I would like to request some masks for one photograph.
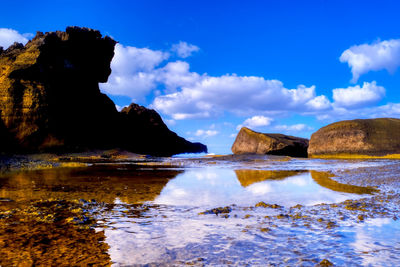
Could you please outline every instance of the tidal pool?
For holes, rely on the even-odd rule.
[[[400,165],[394,161],[336,161],[287,159],[283,157],[272,157],[243,160],[200,160],[196,165],[192,159],[167,159],[163,161],[140,163],[125,162],[95,164],[79,168],[57,168],[42,170],[7,173],[0,177],[0,265],[99,265],[130,266],[231,265],[235,266],[298,265],[311,266],[328,264],[361,266],[376,265],[395,266],[400,264],[400,253],[399,196],[397,190],[383,191],[376,187],[362,186],[341,182],[334,174],[336,170],[353,175],[352,171],[362,168],[362,172],[357,172],[357,177],[371,173],[368,168]],[[399,167],[390,171],[396,176]]]

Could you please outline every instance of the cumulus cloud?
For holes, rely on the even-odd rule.
[[[284,87],[282,82],[277,80],[267,80],[262,77],[250,76],[227,75],[216,77],[205,75],[199,76],[199,80],[191,86],[183,86],[180,91],[156,97],[153,103],[153,107],[162,112],[171,116],[175,119],[201,118],[214,116],[223,112],[227,111],[242,115],[255,113],[265,112],[306,111],[317,111],[320,107],[313,103],[321,100],[321,98],[316,98],[315,86],[307,87],[303,85],[299,85],[296,89],[288,89]]]
[[[321,96],[317,96],[308,101],[306,104],[311,110],[319,111],[326,110],[331,108],[331,103],[325,95],[319,95]]]
[[[170,54],[166,52],[147,48],[139,48],[117,44],[115,50],[115,55],[111,64],[112,72],[107,83],[99,85],[103,93],[130,97],[135,103],[145,100],[148,95],[153,94],[155,98],[150,106],[175,120],[179,120],[195,118],[206,118],[216,116],[225,112],[229,112],[245,116],[257,114],[264,114],[271,115],[289,111],[308,112],[317,112],[331,108],[331,102],[324,96],[316,96],[315,86],[308,86],[300,85],[292,90],[284,87],[282,82],[277,80],[267,80],[262,77],[252,76],[239,76],[235,74],[228,74],[216,77],[189,71],[190,67],[188,63],[180,60],[172,62],[168,62]],[[193,47],[182,41],[179,46],[175,46],[175,51],[196,51]],[[177,49],[182,47],[186,48],[191,47],[191,49]]]
[[[351,86],[347,88],[337,88],[333,90],[333,103],[324,95],[317,95],[315,86],[308,86],[300,85],[295,88],[286,88],[280,80],[269,80],[262,77],[252,76],[239,76],[235,74],[228,74],[220,76],[213,76],[192,72],[188,63],[180,60],[171,62],[169,53],[163,51],[132,47],[117,44],[114,58],[111,65],[112,71],[108,83],[100,85],[103,92],[114,95],[128,96],[134,101],[141,101],[151,94],[155,96],[151,106],[163,114],[168,119],[173,119],[169,125],[173,125],[178,120],[197,118],[209,118],[228,113],[244,116],[250,116],[242,125],[252,128],[267,126],[271,123],[270,116],[276,116],[287,115],[293,112],[310,115],[317,115],[319,119],[324,118],[346,117],[354,111],[359,110],[382,99],[385,94],[385,89],[374,82],[366,83],[361,86]],[[380,113],[394,114],[396,109],[395,103],[389,108],[377,110],[376,114]],[[300,129],[287,127],[288,132]]]
[[[118,95],[127,96],[135,100],[142,98],[157,86],[157,73],[153,70],[169,57],[169,54],[161,51],[153,50],[146,48],[139,48],[117,44],[115,48],[115,54],[111,64],[112,72],[107,83],[100,85],[101,90],[106,93],[113,95]]]
[[[350,68],[353,75],[352,83],[356,83],[360,76],[370,71],[376,71],[385,69],[391,73],[393,73],[400,65],[400,39],[393,39],[391,40],[387,40],[370,44],[355,45],[344,51],[340,57],[340,62],[347,62]]]
[[[295,124],[293,125],[276,125],[274,128],[275,130],[287,132],[296,132],[309,131],[313,130],[313,128],[308,126],[305,124]]]
[[[189,63],[182,61],[176,61],[174,62],[170,62],[163,67],[156,71],[157,73],[157,81],[163,84],[169,92],[174,92],[177,88],[182,87],[188,87],[193,86],[196,82],[200,81],[201,77],[198,73],[192,72],[189,71]]]
[[[134,101],[139,101],[156,89],[158,85],[162,85],[167,93],[175,92],[178,87],[187,86],[192,86],[202,77],[197,73],[189,71],[189,63],[182,61],[168,62],[165,66],[160,65],[170,57],[169,53],[157,50],[152,50],[148,48],[139,48],[117,44],[115,48],[115,55],[112,61],[111,66],[112,72],[106,84],[100,84],[101,90],[105,93],[115,95],[128,96]]]
[[[21,34],[17,31],[12,29],[4,28],[0,28],[0,46],[4,48],[5,49],[7,48],[15,42],[17,42],[25,44],[28,42],[28,38],[26,38],[32,35],[28,34]]]
[[[199,51],[201,49],[197,46],[192,44],[187,44],[189,43],[181,41],[177,44],[173,44],[171,50],[174,52],[180,57],[182,58],[186,58],[190,56],[195,52]]]
[[[205,138],[217,135],[219,132],[215,130],[204,130],[200,129],[198,130],[193,134],[198,137],[203,137]]]
[[[272,118],[267,117],[260,115],[256,116],[254,116],[245,120],[243,123],[243,124],[237,126],[237,130],[240,130],[240,128],[245,127],[251,128],[252,129],[256,128],[270,125],[273,120]]]
[[[333,89],[333,93],[334,105],[338,107],[347,108],[359,108],[377,102],[383,98],[385,94],[385,88],[377,85],[375,81],[371,82],[372,83],[365,82],[361,88],[359,85],[343,88]]]

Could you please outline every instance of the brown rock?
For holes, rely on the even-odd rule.
[[[308,150],[309,155],[314,157],[323,156],[327,156],[334,157],[342,155],[357,156],[361,155],[372,156],[384,156],[392,154],[400,154],[400,120],[391,118],[381,118],[377,119],[361,119],[337,122],[324,127],[320,129],[311,136],[310,143]]]
[[[245,127],[243,127],[239,132],[233,145],[231,149],[234,154],[261,154],[284,155],[298,157],[307,157],[308,140],[303,138],[291,136],[280,134],[273,134],[259,133],[251,130]]]
[[[198,144],[193,144],[179,137],[168,129],[159,116],[153,111],[148,113],[144,112],[145,108],[135,109],[127,116],[126,112],[119,113],[116,109],[114,103],[104,94],[100,92],[98,82],[106,82],[111,72],[110,63],[114,55],[115,41],[108,37],[102,37],[99,31],[85,28],[73,27],[68,27],[64,33],[60,31],[45,33],[38,32],[36,36],[24,46],[16,43],[0,54],[0,119],[15,143],[14,150],[32,152],[46,150],[66,151],[90,149],[103,149],[117,147],[135,152],[141,152],[157,155],[170,155],[178,153],[206,151],[206,146]],[[149,134],[153,129],[161,131]]]
[[[283,180],[289,177],[297,175],[305,172],[307,171],[281,171],[273,170],[275,171],[267,170],[262,170],[242,169],[238,169],[240,170],[235,170],[235,173],[241,185],[241,186],[246,187],[251,185],[255,183],[257,183],[268,180]]]

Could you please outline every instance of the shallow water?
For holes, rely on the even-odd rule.
[[[356,186],[352,192],[350,187],[348,192],[335,191],[328,187],[322,186],[316,182],[315,177],[325,175],[321,172],[295,171],[280,171],[239,169],[235,170],[217,167],[207,167],[203,168],[190,169],[179,175],[174,179],[168,182],[154,202],[160,204],[178,206],[183,205],[203,208],[209,208],[234,204],[240,206],[253,206],[260,201],[282,205],[288,207],[298,204],[305,205],[312,205],[322,203],[334,203],[343,201],[350,198],[355,199],[362,196],[351,193],[371,193],[367,188],[358,187],[362,190],[358,191]],[[330,177],[325,177],[326,181]]]
[[[371,169],[400,164],[396,161],[299,160],[282,157],[241,157],[216,159],[170,159],[142,164],[123,162],[108,164],[96,164],[80,168],[59,168],[36,171],[9,173],[0,178],[0,265],[8,265],[23,262],[34,265],[63,264],[87,264],[123,266],[128,265],[236,265],[240,266],[293,265],[314,266],[325,259],[336,265],[376,265],[395,266],[400,264],[400,249],[399,198],[395,189],[389,192],[366,186],[359,186],[341,182],[331,173],[336,171],[349,172],[362,168],[367,176]],[[364,174],[357,172],[358,178]]]

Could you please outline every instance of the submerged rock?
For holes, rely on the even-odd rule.
[[[394,154],[400,154],[400,119],[388,118],[381,118],[377,119],[362,119],[342,121],[331,124],[320,129],[311,136],[310,143],[308,150],[309,155],[313,157],[325,156],[332,157],[352,156],[356,157],[361,156],[386,156]]]
[[[117,147],[139,153],[146,153],[156,155],[169,155],[188,152],[206,152],[205,145],[191,143],[171,132],[163,122],[157,113],[136,105],[127,112],[119,113],[110,98],[100,92],[98,82],[106,82],[111,72],[110,63],[114,55],[115,40],[102,36],[99,31],[76,27],[68,27],[65,32],[58,31],[44,34],[40,32],[25,45],[15,43],[0,54],[0,127],[1,135],[10,136],[15,143],[12,151],[31,152],[47,150],[65,151],[91,149],[101,149]],[[0,146],[0,152],[4,150]]]
[[[233,145],[231,149],[234,154],[261,154],[284,155],[298,157],[307,157],[308,140],[303,138],[291,136],[280,134],[269,134],[256,132],[249,129],[243,126],[239,132]]]

